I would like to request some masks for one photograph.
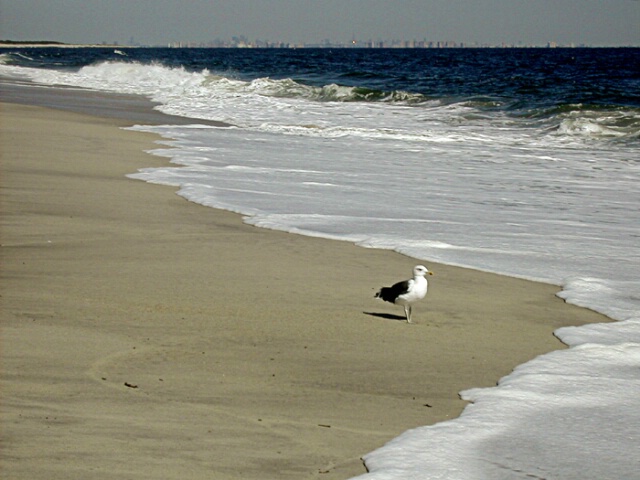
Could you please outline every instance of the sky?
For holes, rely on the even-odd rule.
[[[110,43],[128,44],[165,45],[171,42],[204,42],[244,35],[250,40],[279,41],[290,43],[319,43],[326,39],[336,42],[347,42],[351,40],[412,40],[445,41],[486,44],[542,45],[549,42],[611,46],[640,45],[640,0],[0,0],[0,40],[46,40],[81,44]]]

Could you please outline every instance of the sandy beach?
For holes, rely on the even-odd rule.
[[[243,224],[240,216],[187,202],[171,188],[125,178],[139,168],[166,165],[167,160],[147,154],[158,137],[120,128],[134,123],[123,116],[102,117],[15,103],[1,104],[1,201],[2,441],[0,470],[4,478],[21,479],[344,479],[366,472],[360,457],[408,429],[455,418],[466,404],[457,397],[460,390],[492,385],[518,365],[538,355],[564,346],[551,333],[560,326],[607,321],[604,316],[566,304],[555,296],[558,287],[431,263],[429,298],[414,307],[414,326],[401,321],[402,309],[373,299],[376,288],[406,277],[416,261],[392,252],[360,248],[350,244],[260,229]]]

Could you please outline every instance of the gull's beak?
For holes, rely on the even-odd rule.
[[[433,275],[435,274],[431,271],[429,271],[428,273],[429,275]]]

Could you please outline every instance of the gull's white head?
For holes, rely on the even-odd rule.
[[[433,275],[433,272],[429,271],[425,266],[421,265],[418,265],[414,267],[413,271],[413,275],[416,276],[423,276],[423,277],[428,274],[429,275]]]

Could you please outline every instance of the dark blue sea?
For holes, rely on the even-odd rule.
[[[384,100],[395,91],[422,95],[426,99],[446,99],[452,102],[464,100],[495,101],[499,107],[515,111],[527,111],[542,107],[559,107],[576,104],[598,107],[607,106],[640,107],[640,48],[534,49],[246,49],[194,49],[138,48],[115,50],[111,48],[51,48],[19,49],[4,48],[5,62],[25,67],[64,70],[73,70],[103,62],[120,61],[161,64],[169,68],[181,68],[196,72],[206,69],[239,80],[249,81],[261,78],[290,79],[304,85],[319,87],[331,84],[359,88],[351,100]]]

